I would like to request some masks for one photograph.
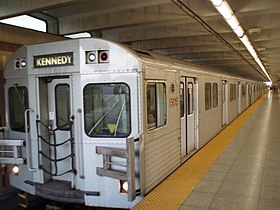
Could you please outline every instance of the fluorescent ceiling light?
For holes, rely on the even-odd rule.
[[[234,32],[245,46],[251,55],[257,63],[261,69],[270,81],[271,81],[271,79],[268,74],[263,64],[259,58],[247,35],[245,35],[244,31],[241,26],[238,20],[234,14],[228,3],[227,4],[226,0],[210,0],[214,6],[223,17]],[[258,32],[260,32],[259,28],[257,31]]]
[[[3,23],[15,26],[31,29],[39,31],[46,32],[46,27],[47,29],[46,22],[36,18],[26,15],[20,15],[22,16],[18,16],[10,18],[0,20],[1,23]]]
[[[65,37],[75,39],[80,38],[84,38],[91,37],[91,34],[87,32],[81,32],[83,33],[79,33],[73,34],[65,35]]]
[[[228,19],[226,19],[227,22],[233,30],[237,29],[240,24],[239,23],[236,17],[234,16],[232,16]]]
[[[239,39],[242,41],[242,42],[246,47],[250,45],[251,45],[249,38],[246,36],[248,35],[245,35]]]
[[[216,7],[216,8],[219,12],[226,20],[231,18],[233,14],[233,13],[230,8],[228,4],[226,3],[228,2],[223,1],[221,5],[217,6]]]
[[[222,4],[223,0],[211,0],[212,4],[216,7],[216,6],[220,6]]]
[[[257,54],[252,45],[251,45],[247,47],[247,49],[250,53],[254,59],[258,58]]]
[[[235,29],[234,30],[235,33],[240,39],[244,34],[245,33],[243,29],[240,25]]]

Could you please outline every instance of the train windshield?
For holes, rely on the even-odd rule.
[[[112,84],[89,84],[85,87],[83,92],[84,98],[84,108],[85,130],[86,134],[91,137],[126,137],[130,134],[131,130],[131,125],[130,96],[130,92],[129,88],[126,84],[120,83],[116,83]]]
[[[24,113],[25,111],[28,107],[28,92],[26,87],[16,86],[9,88],[8,97],[9,95],[9,120],[11,129],[17,131],[21,132],[25,132],[25,122]]]

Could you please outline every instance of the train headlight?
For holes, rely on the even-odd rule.
[[[96,58],[96,55],[94,53],[90,53],[88,56],[88,58],[90,62],[94,62]]]
[[[14,175],[18,175],[20,170],[18,166],[19,165],[13,165],[11,171],[12,174]]]
[[[27,67],[26,66],[26,60],[25,59],[21,59],[20,62],[20,66],[23,68]]]
[[[121,180],[119,181],[120,189],[120,193],[127,193],[128,191],[128,182],[126,181]]]
[[[88,64],[92,64],[97,63],[97,52],[95,51],[87,51],[86,54],[86,63]]]

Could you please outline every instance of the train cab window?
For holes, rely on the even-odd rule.
[[[66,130],[70,129],[69,121],[70,113],[70,98],[69,85],[67,84],[60,84],[55,87],[55,94],[56,112],[56,123],[57,127],[61,130]]]
[[[207,110],[211,109],[212,104],[211,103],[211,83],[205,83],[205,110]]]
[[[25,111],[28,107],[28,92],[26,87],[16,86],[9,88],[8,94],[9,110],[9,120],[11,129],[15,131],[21,132],[25,132],[25,118],[24,113]],[[28,125],[29,123],[29,119],[27,119],[28,121]]]
[[[112,83],[108,84],[89,84],[85,87],[83,91],[84,107],[85,131],[88,136],[93,137],[126,137],[130,134],[131,130],[131,120],[130,97],[130,90],[127,84],[120,83]]]
[[[213,108],[217,107],[218,105],[218,84],[217,83],[213,83]]]
[[[166,87],[164,83],[159,82],[157,83],[148,83],[147,86],[147,126],[149,130],[155,128],[160,127],[166,124],[166,115],[167,111],[166,100]]]

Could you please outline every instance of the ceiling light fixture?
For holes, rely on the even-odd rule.
[[[252,28],[248,29],[248,32],[250,35],[255,34],[260,34],[261,32],[261,28],[257,27],[256,28]]]
[[[232,29],[250,53],[261,69],[268,79],[271,81],[271,79],[256,52],[249,39],[245,33],[234,13],[227,2],[225,1],[227,0],[209,0],[211,1],[213,5],[223,17],[228,24]]]
[[[264,47],[259,47],[261,48],[257,48],[258,53],[259,52],[263,52],[266,51],[266,48]]]

